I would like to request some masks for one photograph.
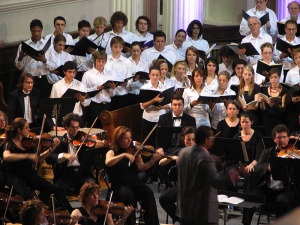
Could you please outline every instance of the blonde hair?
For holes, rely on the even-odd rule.
[[[254,75],[255,75],[253,67],[251,65],[247,64],[244,68],[243,70],[243,74],[245,70],[250,71],[252,74],[253,75],[249,85],[249,92],[248,90],[249,95],[251,95],[254,88]],[[244,94],[244,90],[245,82],[243,77],[241,80],[240,78],[239,94],[239,95],[243,95]]]
[[[171,78],[174,77],[175,77],[176,73],[175,75],[175,71],[179,65],[183,65],[184,66],[186,71],[187,71],[188,67],[186,62],[183,60],[177,60],[174,65],[171,72]]]
[[[95,27],[101,25],[102,25],[106,26],[107,24],[107,20],[103,17],[99,16],[101,17],[96,17],[93,22],[93,26]]]

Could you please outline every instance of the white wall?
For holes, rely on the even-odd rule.
[[[66,32],[76,31],[78,21],[83,19],[88,20],[91,24],[96,16],[104,16],[108,21],[112,12],[111,0],[0,0],[0,40],[5,43],[9,43],[23,40],[27,40],[30,36],[29,23],[34,19],[40,19],[44,24],[43,36],[53,32],[53,19],[57,16],[64,16],[67,22]]]
[[[247,10],[250,8],[254,7],[256,1],[252,0],[204,0],[204,4],[203,23],[213,25],[225,26],[228,25],[239,25],[242,17],[242,10]]]

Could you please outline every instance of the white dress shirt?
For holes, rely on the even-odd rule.
[[[205,83],[205,88],[211,91],[216,91],[218,87],[218,79],[217,75],[216,75],[213,81],[209,84],[207,84],[206,80]]]
[[[74,43],[73,39],[71,35],[66,33],[63,33],[63,35],[66,39],[66,45],[74,45]],[[53,44],[55,36],[53,33],[51,34],[49,34],[45,36],[45,40],[49,40],[47,39],[51,38],[51,44]]]
[[[97,90],[97,86],[99,86],[105,83],[106,81],[111,80],[115,80],[115,77],[108,71],[104,70],[103,72],[99,72],[96,68],[93,67],[92,69],[84,73],[83,77],[82,78],[82,82],[86,87],[88,91],[90,91]],[[99,93],[92,98],[87,99],[88,102],[92,101],[95,103],[111,102],[111,98],[113,95],[113,90],[111,89],[102,89]]]
[[[186,49],[191,46],[194,46],[196,49],[201,50],[205,52],[208,50],[209,50],[209,45],[207,41],[201,37],[197,40],[193,40],[193,39],[189,37],[190,38],[187,38],[185,42],[183,44],[183,48]]]
[[[128,59],[131,63],[132,74],[134,74],[137,72],[141,71],[149,73],[149,67],[147,62],[140,58],[140,59],[137,65],[132,58],[133,57],[129,57]],[[133,81],[132,79],[128,82],[130,82],[129,91],[127,92],[133,94],[138,95],[140,91],[140,89],[148,80],[143,81],[143,84],[140,79],[136,81]]]
[[[117,80],[118,81],[125,81],[123,80],[132,76],[132,72],[131,63],[128,59],[121,55],[118,59],[113,58],[111,54],[107,56],[107,62],[105,65],[105,71],[107,71],[113,75]],[[117,86],[114,90],[114,95],[118,96],[122,96],[128,94],[129,86],[130,86],[130,82],[128,81],[126,86]]]
[[[18,48],[18,49],[15,61],[15,65],[18,70],[22,70],[25,73],[29,73],[34,76],[47,75],[49,72],[44,66],[43,62],[39,61],[37,61],[29,56],[27,55],[24,57],[23,57],[22,61],[18,61],[19,55],[22,49],[22,44],[20,44]],[[24,42],[36,50],[42,50],[47,42],[45,39],[41,38],[40,40],[35,43],[30,39]]]
[[[211,126],[209,117],[210,109],[208,105],[209,104],[198,104],[193,107],[189,106],[191,102],[198,99],[200,95],[205,96],[210,96],[212,92],[208,90],[204,87],[200,94],[192,87],[190,88],[186,88],[183,93],[184,103],[184,111],[191,116],[195,117],[196,123],[196,127],[201,126]]]
[[[147,61],[149,65],[153,63],[151,62],[155,59],[156,59],[161,55],[167,59],[171,64],[174,64],[177,58],[176,54],[173,50],[165,48],[160,52],[155,49],[155,47],[152,47],[147,49],[142,52],[141,57],[143,60]]]
[[[178,48],[174,43],[174,41],[172,44],[165,46],[165,48],[173,50],[176,54],[177,58],[177,60],[184,60],[185,58],[186,48],[183,47],[183,44],[182,46]]]
[[[84,72],[89,70],[92,69],[93,65],[92,54],[86,54],[86,56],[75,56],[75,60],[77,64],[77,71]],[[78,36],[75,40],[74,38],[74,44],[75,44],[79,41],[79,37]],[[89,39],[91,40],[90,37]]]
[[[259,18],[263,16],[267,13],[269,13],[270,24],[271,26],[270,30],[268,32],[266,25],[262,26],[260,29],[263,33],[271,35],[272,37],[276,37],[277,33],[277,24],[278,20],[276,15],[274,11],[268,8],[267,7],[265,11],[260,11],[256,10],[256,7],[249,9],[246,13],[250,16],[255,16]],[[246,36],[250,34],[250,30],[248,26],[248,21],[246,21],[243,17],[242,20],[240,24],[240,34],[244,36]]]
[[[53,71],[54,70],[60,66],[65,64],[65,62],[70,61],[74,61],[75,57],[64,51],[63,51],[60,53],[56,52],[53,46],[51,46],[47,52],[46,51],[45,57],[47,60],[48,61],[44,64],[45,66],[49,71]],[[48,72],[50,73],[47,77],[49,83],[52,84],[53,84],[62,79],[63,78],[55,74]]]
[[[258,55],[251,56],[247,57],[246,55],[242,58],[251,64],[252,65],[256,64],[258,59],[261,59],[261,51],[260,46],[265,43],[268,42],[272,44],[273,43],[272,38],[270,35],[260,32],[260,33],[257,38],[253,37],[253,35],[251,34],[242,39],[241,44],[246,43],[252,43],[252,44],[258,52],[260,54]]]
[[[253,67],[255,73],[254,78],[254,82],[259,85],[266,79],[265,76],[262,75],[256,72],[257,68],[257,64],[256,63]],[[281,71],[280,78],[280,82],[283,82],[283,71]],[[275,64],[274,61],[270,61],[272,62],[268,65],[273,65]]]
[[[32,113],[32,111],[30,101],[30,96],[28,95],[25,97],[24,98],[24,118],[26,119],[29,124],[33,122]],[[29,93],[30,92],[26,93],[23,91],[24,94],[29,94]]]
[[[145,41],[145,43],[152,41],[153,41],[153,34],[152,34],[148,32],[144,35],[141,34],[137,31],[133,33],[133,40],[131,41],[136,41],[140,42]]]
[[[50,98],[61,98],[62,96],[69,88],[72,89],[84,92],[88,91],[87,90],[84,84],[83,84],[79,81],[75,79],[69,84],[68,85],[65,81],[65,79],[61,79],[61,80],[55,83],[52,87]],[[90,105],[89,104],[87,100],[82,101],[84,102],[77,102],[74,107],[73,113],[75,113],[81,115],[83,114],[81,105],[86,106]]]
[[[140,103],[141,108],[144,110],[142,118],[150,122],[158,122],[160,114],[161,115],[167,113],[168,110],[166,109],[157,109],[156,106],[152,105],[145,109],[142,107],[142,103]],[[150,80],[149,82],[142,86],[141,89],[142,90],[154,90],[162,92],[163,91],[167,89],[165,85],[163,85],[160,81],[157,88],[153,87],[154,86],[150,83],[152,82]]]
[[[230,75],[233,73],[233,69],[231,64],[229,67],[225,67],[227,66],[223,63],[222,63],[220,64],[219,65],[219,73],[223,71],[227,71]]]
[[[290,84],[293,85],[298,84],[300,81],[300,68],[297,66],[296,66],[290,70],[289,71],[287,74],[285,82]]]
[[[103,49],[106,45],[108,40],[105,40],[104,37],[105,36],[104,33],[100,34],[99,36],[95,33],[87,37],[91,40],[97,45],[103,47]]]

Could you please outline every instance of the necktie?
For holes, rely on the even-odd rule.
[[[24,94],[26,93],[23,94],[24,98],[30,95],[28,94]]]
[[[173,117],[173,120],[181,120],[183,118],[181,117]]]

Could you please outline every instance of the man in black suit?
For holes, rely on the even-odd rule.
[[[171,101],[171,106],[172,112],[167,113],[160,116],[159,119],[158,123],[158,127],[180,127],[191,126],[196,127],[196,123],[195,118],[183,112],[184,104],[184,100],[182,96],[175,94],[174,94]]]
[[[38,114],[38,111],[41,99],[40,93],[39,89],[33,88],[34,83],[34,79],[32,75],[28,73],[23,73],[20,77],[17,89],[11,92],[9,100],[9,104],[8,107],[9,111],[8,115],[8,119],[9,125],[16,117],[22,117],[27,120],[29,124],[31,129],[38,126],[37,118]]]

